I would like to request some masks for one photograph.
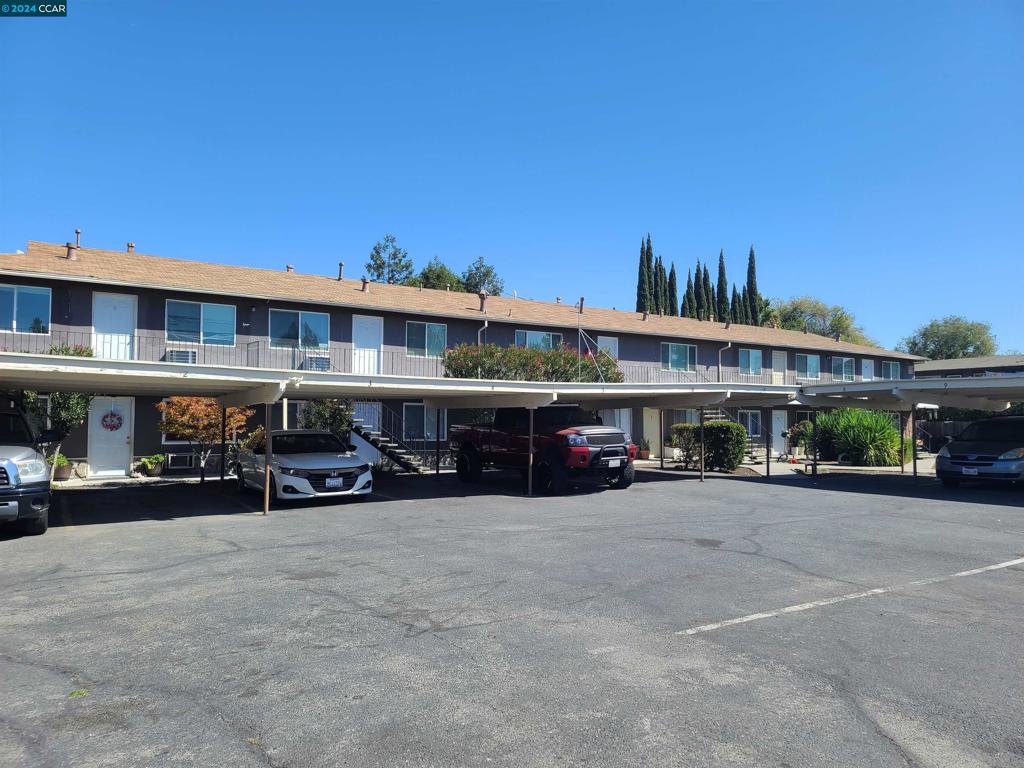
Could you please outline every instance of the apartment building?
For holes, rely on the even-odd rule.
[[[96,357],[191,365],[219,365],[251,368],[332,371],[368,375],[444,377],[443,350],[462,344],[490,343],[548,348],[561,344],[614,357],[628,382],[734,383],[776,385],[911,379],[917,357],[808,333],[645,314],[566,303],[379,284],[342,275],[310,275],[283,264],[281,271],[144,255],[133,250],[114,251],[32,241],[24,253],[0,254],[0,348],[9,352],[47,353],[65,347],[83,347]],[[96,397],[87,423],[67,440],[64,452],[97,476],[126,474],[138,456],[165,453],[171,468],[189,469],[192,461],[190,447],[160,433],[156,397]],[[436,415],[417,400],[357,402],[356,415],[403,444],[424,449],[445,438],[448,422],[457,414],[442,414],[441,435],[436,435]],[[656,454],[662,443],[659,412],[651,407],[605,411],[602,417],[649,441]],[[775,435],[805,416],[796,405],[773,409],[770,425],[762,425],[762,411],[725,408],[724,416],[742,422],[756,439],[769,427]],[[696,412],[678,411],[666,415],[665,423],[696,419]],[[287,417],[279,407],[276,426]],[[291,403],[288,414],[294,420],[296,404]]]

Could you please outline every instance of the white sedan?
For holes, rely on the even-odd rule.
[[[372,473],[370,465],[354,452],[354,447],[346,445],[331,432],[310,430],[276,430],[271,432],[271,499],[289,500],[341,496],[364,496],[372,492]],[[265,438],[258,438],[250,445],[240,447],[235,470],[240,490],[263,489],[265,473]]]

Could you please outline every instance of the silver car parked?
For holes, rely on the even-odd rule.
[[[370,465],[356,454],[353,446],[346,445],[335,435],[326,431],[304,430],[276,430],[271,432],[271,499],[290,500],[340,496],[362,497],[372,492],[373,479]],[[263,488],[265,475],[265,437],[257,437],[252,443],[240,448],[236,470],[240,491]]]
[[[965,480],[1016,482],[1024,480],[1024,416],[1018,417],[998,417],[972,423],[938,452],[936,462],[936,474],[946,487],[955,487]]]

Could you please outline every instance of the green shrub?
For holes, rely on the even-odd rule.
[[[808,453],[812,450],[813,430],[812,422],[808,420],[803,420],[792,426],[789,431],[791,445],[798,446]]]
[[[464,344],[446,350],[444,354],[445,376],[453,378],[562,382],[580,381],[593,382],[623,382],[623,376],[614,360],[605,355],[595,355],[585,351],[581,358],[575,348],[564,346],[550,350],[522,347],[503,347],[496,344]]]
[[[882,412],[848,408],[844,408],[818,415],[817,422],[819,457],[823,460],[835,460],[841,458],[857,466],[898,466],[901,462],[901,446],[905,458],[908,449],[901,437],[890,416]]]
[[[732,471],[739,467],[742,462],[747,446],[748,437],[747,430],[740,424],[729,421],[710,421],[705,423],[704,429],[705,435],[705,468],[725,471]]]
[[[147,473],[152,471],[158,467],[164,464],[165,458],[164,454],[155,454],[153,455],[140,457],[139,462]]]
[[[747,446],[747,430],[740,424],[729,421],[706,421],[704,428],[705,450],[705,468],[711,470],[732,471],[741,465]],[[700,439],[700,428],[699,424],[677,423],[672,426],[672,445],[681,451],[684,468],[699,467]]]
[[[71,463],[64,454],[57,452],[47,459],[51,465],[58,468],[67,466]]]
[[[699,458],[700,442],[699,425],[690,423],[676,423],[671,426],[672,446],[680,451],[682,464],[684,469],[689,469],[697,465]]]

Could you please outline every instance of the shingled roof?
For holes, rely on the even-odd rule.
[[[373,283],[363,292],[361,280],[339,280],[332,277],[147,255],[135,252],[77,248],[74,260],[68,259],[65,245],[30,241],[25,254],[0,254],[0,273],[117,285],[157,288],[275,300],[330,304],[365,310],[391,311],[476,320],[487,319],[524,325],[572,328],[578,324],[576,306],[496,295],[488,298],[486,313],[481,313],[476,294]],[[810,349],[827,353],[847,353],[915,360],[924,358],[803,332],[651,315],[645,320],[640,313],[585,306],[581,326],[589,332],[628,333],[776,347]]]

